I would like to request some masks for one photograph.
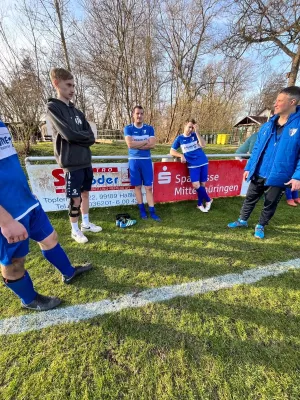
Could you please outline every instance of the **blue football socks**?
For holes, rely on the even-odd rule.
[[[70,277],[74,275],[75,269],[71,264],[65,252],[62,248],[58,242],[57,245],[53,248],[49,250],[42,250],[42,253],[47,260],[65,276]]]
[[[204,200],[207,202],[210,202],[211,200],[211,199],[207,193],[206,188],[204,187],[202,187],[203,189]]]
[[[146,219],[148,218],[147,215],[145,207],[146,206],[142,203],[143,204],[138,204],[139,212],[140,212],[140,216],[142,219]]]
[[[156,221],[161,221],[160,217],[156,214],[154,205],[153,207],[151,207],[149,206],[150,217]]]
[[[202,205],[204,197],[203,194],[203,190],[201,189],[203,189],[201,186],[197,189],[196,190],[198,196],[198,200],[197,205],[200,206]]]
[[[10,280],[3,278],[3,280],[6,286],[16,294],[21,300],[23,304],[29,304],[36,298],[37,294],[37,293],[34,289],[32,281],[28,272],[29,271],[25,271],[25,273],[23,277],[19,279],[15,280]]]
[[[202,186],[201,186],[197,189],[196,189],[198,197],[198,206],[201,206],[203,201],[204,199],[206,203],[211,201],[211,199],[208,195],[206,191],[206,188]]]

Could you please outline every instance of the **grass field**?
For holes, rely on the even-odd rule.
[[[97,143],[91,147],[93,155],[107,156],[112,155],[127,155],[127,145],[123,142],[116,142],[112,144],[102,143]],[[33,145],[31,151],[30,156],[53,156],[53,146],[51,142],[41,142],[36,145]],[[206,153],[214,154],[229,153],[234,153],[236,147],[229,145],[207,145],[206,149]],[[169,154],[170,149],[170,145],[157,145],[153,151],[152,149],[152,154],[156,155],[160,155]],[[24,156],[21,152],[21,146],[16,145],[16,146],[20,154],[22,163],[24,163]]]
[[[1,337],[0,367],[0,399],[23,400],[98,400],[106,399],[157,400],[190,399],[225,400],[264,399],[268,400],[299,399],[300,347],[300,270],[295,270],[279,277],[265,279],[254,285],[241,285],[233,288],[151,305],[137,309],[130,309],[74,324],[67,324],[18,335]],[[32,244],[27,266],[37,288],[41,293],[59,296],[65,306],[118,297],[127,293],[235,272],[299,257],[300,209],[290,208],[281,200],[277,213],[266,230],[267,237],[264,242],[253,238],[253,229],[259,213],[258,208],[251,218],[249,230],[228,231],[225,226],[238,215],[242,199],[238,198],[216,199],[210,213],[200,213],[192,202],[157,205],[158,214],[162,217],[162,223],[138,220],[138,224],[127,231],[114,227],[114,215],[125,208],[106,208],[91,210],[91,219],[103,227],[103,233],[89,235],[89,242],[83,247],[71,240],[66,212],[48,214],[59,235],[61,243],[75,264],[91,261],[95,269],[69,286],[63,286],[58,272],[44,260],[36,245]],[[28,313],[20,309],[18,300],[6,288],[0,287],[0,319]],[[96,146],[93,154],[124,154],[124,144]],[[52,155],[51,145],[43,144],[33,148],[33,155]],[[206,152],[220,152],[220,146],[210,146]],[[136,207],[126,207],[126,211],[137,217]],[[167,146],[157,149],[157,154],[167,153]],[[224,153],[233,149],[222,147]]]

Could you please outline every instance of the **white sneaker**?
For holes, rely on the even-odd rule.
[[[198,209],[205,213],[209,211],[202,205],[201,206],[197,206]]]
[[[210,202],[206,202],[206,206],[205,207],[208,213],[209,209],[210,210],[213,200],[212,198]]]
[[[84,225],[82,222],[81,227],[81,231],[84,232],[92,232],[96,233],[102,231],[102,227],[96,225],[90,222],[88,225]]]
[[[88,242],[88,238],[79,230],[75,232],[73,231],[72,230],[71,237],[78,243],[83,244]]]

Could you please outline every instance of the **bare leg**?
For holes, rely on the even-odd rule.
[[[58,243],[58,236],[56,231],[53,231],[49,236],[42,241],[38,243],[42,251],[43,250],[50,250],[54,248]]]
[[[15,280],[19,279],[23,277],[25,273],[25,266],[24,268],[25,262],[25,257],[21,257],[23,258],[16,258],[12,259],[12,264],[7,266],[5,266],[1,265],[1,273],[3,278],[6,279],[11,280]]]
[[[81,205],[81,211],[82,215],[88,214],[89,212],[89,192],[87,191],[85,191],[81,193],[82,202]]]
[[[136,199],[138,204],[142,204],[143,203],[143,199],[142,192],[141,190],[142,186],[135,186],[135,193]]]
[[[147,201],[149,207],[154,207],[154,202],[153,195],[152,186],[145,186],[146,193],[146,197]]]
[[[147,202],[149,207],[150,217],[156,221],[158,222],[161,221],[160,217],[157,215],[154,206],[154,200],[153,195],[152,186],[145,186]]]

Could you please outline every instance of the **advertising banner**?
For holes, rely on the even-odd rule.
[[[136,204],[134,189],[130,184],[128,167],[128,163],[101,163],[93,165],[94,177],[90,194],[90,207],[94,208]],[[33,193],[37,196],[45,211],[56,211],[68,209],[69,200],[66,200],[64,171],[58,165],[40,164],[27,164],[26,168]],[[154,174],[153,190],[155,203],[188,200],[193,200],[197,198],[196,192],[192,187],[187,166],[179,162],[153,162]],[[243,170],[247,160],[215,160],[209,162],[209,179],[207,183],[207,190],[211,198],[237,196],[244,194],[247,184],[242,183]],[[143,190],[144,203],[146,201],[145,194]]]
[[[154,198],[155,202],[170,202],[186,200],[193,200],[197,199],[197,194],[191,183],[188,170],[187,165],[179,162],[158,162],[154,164]],[[229,197],[241,195],[243,170],[246,164],[246,160],[215,160],[209,162],[209,172],[208,181],[206,185],[209,196],[213,198],[220,197]]]
[[[103,163],[99,164],[93,164],[94,177],[90,194],[90,207],[107,207],[112,206],[136,204],[135,196],[133,188],[130,184],[129,178],[128,167],[127,163]],[[28,164],[26,166],[32,191],[38,198],[45,211],[57,211],[67,209],[69,201],[66,199],[65,190],[65,184],[64,171],[57,165],[32,165]]]

